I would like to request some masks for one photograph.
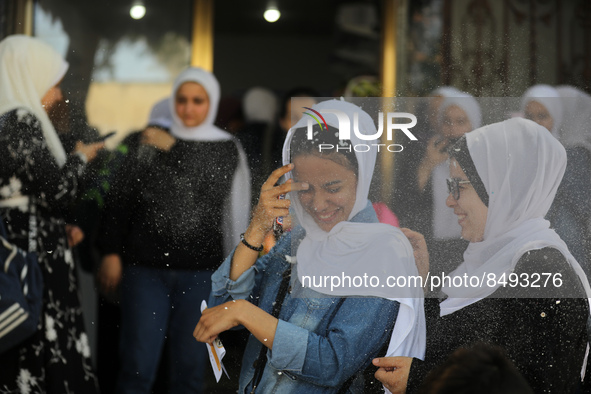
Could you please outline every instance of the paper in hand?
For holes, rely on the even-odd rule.
[[[222,362],[222,360],[226,353],[225,348],[224,348],[220,339],[216,338],[212,344],[206,343],[205,344],[208,350],[209,358],[216,380],[216,382],[219,382],[223,371],[229,379],[228,374]],[[203,300],[201,306],[201,313],[207,308],[207,304],[205,300]]]

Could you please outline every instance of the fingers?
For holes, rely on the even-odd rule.
[[[208,309],[204,309],[206,310],[203,310],[202,315],[194,330],[193,334],[194,338],[199,342],[201,337],[202,339],[202,333],[204,330],[204,316],[208,313]]]
[[[105,142],[95,142],[97,143],[92,143],[87,145],[87,147],[96,153],[98,151],[104,148],[105,148]]]
[[[380,367],[374,374],[375,378],[381,382],[385,387],[393,393],[404,393],[406,390],[410,368],[412,362],[412,358],[406,357],[385,357],[381,358],[377,358],[373,360],[373,364]]]
[[[155,128],[149,127],[143,131],[141,136],[140,141],[143,144],[147,144],[154,145],[154,141],[158,138],[158,133],[161,131]]]
[[[78,226],[69,224],[67,224],[66,227],[66,232],[69,246],[71,247],[75,246],[81,242],[84,238],[84,234],[82,230]]]
[[[99,270],[97,274],[97,278],[102,290],[107,294],[113,292],[118,286],[121,280],[122,276],[122,264],[119,256],[114,254],[103,257]]]
[[[196,340],[200,342],[211,343],[218,335],[220,333],[238,325],[238,322],[236,316],[238,312],[237,309],[238,304],[231,301],[218,306],[205,309],[193,333]]]
[[[376,366],[383,368],[396,368],[399,364],[399,363],[395,357],[383,357],[379,358],[374,358],[372,361],[373,365]]]
[[[212,312],[210,308],[206,308],[202,313],[201,319],[199,321],[194,330],[193,335],[196,340],[200,342],[207,343],[212,343],[216,339],[218,335],[211,333],[212,327],[210,315]]]
[[[263,185],[261,190],[267,190],[273,188],[274,186],[282,176],[286,174],[293,169],[294,165],[292,163],[285,165],[273,171]]]
[[[116,288],[118,283],[115,278],[111,275],[110,275],[103,270],[99,274],[99,281],[101,285],[102,290],[106,293],[110,293]]]
[[[289,215],[289,209],[292,202],[288,199],[280,199],[279,196],[295,191],[307,190],[310,186],[305,182],[294,182],[291,178],[281,185],[275,186],[278,180],[294,168],[294,164],[289,164],[274,170],[261,188],[258,202],[253,214],[253,218],[251,222],[257,230],[265,233],[271,229],[274,219],[280,216],[284,217]]]
[[[157,128],[149,127],[143,131],[140,141],[141,144],[153,146],[163,151],[169,151],[176,141],[175,137],[163,130]]]
[[[391,376],[395,374],[394,370],[387,370],[383,368],[379,368],[375,373],[374,375],[376,379],[380,382],[391,392],[396,392],[394,379],[395,381],[395,376]]]
[[[407,228],[401,228],[401,230],[406,237],[408,238],[411,243],[413,247],[413,248],[420,245],[421,244],[425,243],[425,245],[426,245],[424,236],[422,234]]]
[[[309,186],[306,182],[295,182],[291,179],[280,185],[275,186],[281,177],[291,171],[294,167],[293,163],[291,163],[274,170],[263,185],[261,189],[262,192],[270,190],[273,190],[275,197],[281,194],[285,194],[294,191],[307,190]]]

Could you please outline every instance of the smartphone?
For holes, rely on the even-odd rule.
[[[281,215],[280,217],[276,217],[274,222],[273,225],[273,232],[276,239],[277,239],[282,235],[284,231],[283,226],[283,218]],[[282,194],[278,196],[278,199],[286,199],[286,194]]]
[[[99,137],[96,141],[96,142],[100,142],[104,141],[109,138],[110,138],[116,134],[116,133],[117,132],[113,131]]]

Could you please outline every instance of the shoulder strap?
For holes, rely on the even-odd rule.
[[[273,305],[272,314],[273,317],[278,318],[280,312],[288,289],[291,277],[291,266],[287,266],[289,267],[283,272],[281,281],[275,301]],[[262,377],[266,365],[268,348],[262,344],[262,347],[258,357],[255,363],[255,370],[253,378],[253,387],[251,394],[255,393],[255,391]]]

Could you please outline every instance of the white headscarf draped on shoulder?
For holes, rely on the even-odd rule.
[[[231,193],[227,198],[224,207],[224,219],[222,225],[224,236],[224,250],[226,254],[230,253],[239,241],[239,235],[247,228],[250,211],[250,191],[251,183],[250,172],[246,156],[240,143],[229,133],[215,126],[214,124],[220,99],[220,85],[213,74],[200,68],[190,67],[179,74],[173,85],[173,92],[169,102],[170,113],[173,121],[171,127],[171,134],[178,139],[196,141],[217,141],[232,140],[236,145],[239,155],[238,165],[233,177]],[[204,121],[196,127],[186,127],[176,113],[174,100],[176,93],[180,86],[187,82],[194,82],[200,84],[206,90],[209,100],[209,111]]]
[[[49,90],[63,78],[68,68],[68,63],[51,47],[38,39],[22,35],[14,35],[4,39],[0,44],[0,115],[18,108],[24,109],[31,113],[40,121],[46,144],[60,167],[66,163],[66,153],[50,120],[42,105],[41,100]]]
[[[400,230],[392,226],[379,223],[362,223],[343,221],[337,224],[328,233],[321,229],[302,207],[297,194],[291,196],[293,210],[298,222],[306,229],[306,234],[297,251],[296,266],[298,278],[303,283],[303,276],[346,275],[350,276],[377,275],[383,283],[389,275],[406,276],[418,276],[412,248],[408,240]],[[425,324],[422,289],[420,287],[399,289],[395,293],[390,287],[363,287],[313,288],[313,290],[333,296],[376,296],[394,300],[400,302],[400,308],[392,336],[388,352],[388,356],[406,356],[423,358],[425,349]],[[328,125],[339,129],[339,122],[336,115],[326,112],[332,110],[338,110],[345,114],[353,121],[354,113],[358,115],[359,130],[366,135],[376,134],[376,127],[370,116],[359,107],[345,101],[329,100],[314,105],[312,109],[321,112]],[[348,221],[367,207],[369,190],[377,155],[374,145],[368,152],[355,152],[358,168],[356,199]],[[304,116],[288,133],[283,147],[283,163],[287,164],[291,162],[290,149],[292,139],[295,131],[307,127],[309,117]],[[356,136],[351,122],[351,144],[374,144],[378,141],[362,140]]]
[[[521,99],[521,111],[525,111],[526,106],[534,100],[544,106],[552,118],[553,122],[552,130],[548,130],[557,138],[559,138],[560,130],[564,117],[564,111],[560,94],[555,88],[549,85],[541,84],[533,86],[526,90]]]
[[[470,243],[464,254],[464,262],[449,276],[479,276],[492,273],[498,278],[513,272],[518,261],[525,252],[550,247],[558,249],[566,258],[581,280],[587,296],[591,298],[591,290],[585,273],[570,253],[566,245],[544,218],[552,203],[566,168],[566,152],[562,145],[543,127],[532,121],[521,118],[515,118],[499,123],[492,124],[470,132],[465,136],[470,157],[489,197],[488,212],[483,241]],[[440,304],[441,316],[451,314],[492,294],[499,286],[494,287],[443,287],[442,291],[449,296]]]

